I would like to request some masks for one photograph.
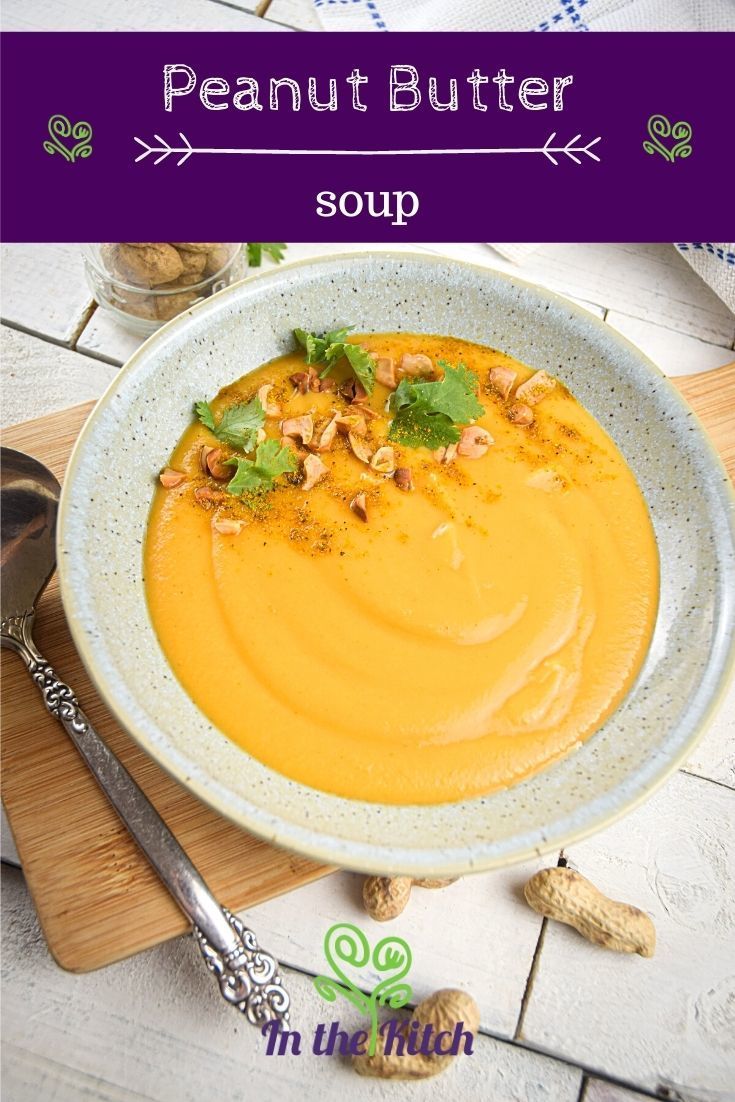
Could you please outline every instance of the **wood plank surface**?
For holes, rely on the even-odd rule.
[[[117,373],[117,368],[106,363],[26,332],[1,325],[0,330],[0,361],[2,365],[2,424],[8,426],[63,410],[75,405],[97,399]]]
[[[187,930],[187,924],[127,835],[61,729],[43,711],[17,658],[5,652],[2,657],[6,704],[2,716],[3,793],[13,832],[49,945],[59,963],[73,970],[93,969]],[[40,649],[74,688],[95,723],[155,803],[222,901],[239,911],[324,875],[328,870],[260,842],[215,815],[177,785],[120,730],[98,700],[70,640],[54,582],[41,602],[36,631]],[[731,478],[735,475],[735,362],[703,375],[677,378],[676,384],[698,413],[725,460]],[[70,448],[93,402],[6,430],[2,443],[25,450],[44,460],[61,477]]]
[[[471,1102],[578,1102],[582,1074],[580,1069],[489,1036],[477,1036],[472,1057],[461,1056],[436,1082],[405,1084],[356,1076],[347,1059],[314,1056],[310,1042],[319,1023],[337,1018],[349,1032],[364,1028],[364,1017],[344,999],[331,1007],[316,995],[309,975],[282,967],[283,980],[291,995],[293,1028],[300,1030],[305,1043],[298,1058],[267,1057],[265,1040],[219,997],[214,980],[206,974],[191,938],[179,938],[102,971],[76,977],[57,969],[47,954],[18,869],[4,868],[2,881],[3,1001],[3,1098],[11,1102],[246,1102],[304,1102],[308,1099],[323,1102]],[[288,923],[297,932],[310,916],[292,904]],[[322,938],[314,939],[312,951],[317,970]],[[257,928],[266,942],[268,928],[258,916]],[[29,998],[29,970],[33,980],[33,994]],[[425,892],[439,903],[440,892]],[[338,877],[331,877],[320,884],[326,888]],[[478,995],[479,984],[469,988]]]
[[[2,31],[244,31],[277,29],[254,17],[257,0],[228,0],[227,4],[209,0],[178,0],[174,3],[154,2],[146,0],[26,0],[5,0],[2,13]]]
[[[2,245],[0,252],[3,288],[2,301],[2,320],[6,324],[33,334],[40,333],[46,340],[71,347],[93,309],[92,294],[86,282],[80,245],[70,244],[19,245]]]
[[[188,923],[144,859],[57,722],[47,715],[18,657],[3,650],[2,768],[4,802],[23,866],[49,946],[59,964],[75,972],[99,967],[186,931]],[[165,774],[116,724],[95,693],[70,639],[55,580],[43,597],[38,612],[36,638],[41,651],[74,690],[95,726],[147,793],[221,901],[236,912],[310,881],[331,870],[259,841],[212,812]],[[2,444],[29,452],[46,463],[61,478],[71,447],[94,403],[89,403],[4,431]]]
[[[652,959],[603,951],[560,922],[548,921],[520,1034],[526,1043],[607,1075],[640,1086],[662,1097],[689,1102],[725,1102],[733,1099],[732,1009],[735,1004],[735,971],[733,967],[733,934],[735,919],[735,791],[679,772],[645,803],[601,833],[564,849],[568,865],[599,886],[610,898],[632,902],[651,917],[656,929],[656,949]],[[608,1097],[602,1090],[591,1092],[591,1100]],[[626,1096],[610,1095],[610,1102],[628,1102]]]
[[[605,319],[606,323],[635,345],[670,377],[707,372],[730,363],[733,358],[732,344],[725,346],[663,326],[651,320],[640,319],[608,309]]]

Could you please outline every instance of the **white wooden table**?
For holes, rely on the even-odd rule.
[[[3,30],[95,31],[118,30],[157,31],[259,30],[290,29],[319,30],[320,26],[312,0],[176,0],[175,4],[162,0],[4,0],[0,24]]]
[[[408,937],[414,953],[413,984],[417,999],[446,984],[467,988],[481,1005],[483,1031],[474,1054],[434,1082],[397,1085],[359,1079],[339,1058],[265,1058],[263,1040],[216,997],[189,938],[182,938],[95,974],[77,976],[60,971],[48,954],[19,869],[3,865],[3,1055],[6,1096],[11,1102],[75,1102],[80,1099],[227,1102],[258,1096],[265,1099],[424,1098],[534,1102],[629,1102],[647,1092],[687,1102],[720,1102],[735,1098],[735,812],[734,699],[733,694],[688,763],[643,807],[600,835],[570,848],[565,859],[615,897],[629,900],[652,914],[658,930],[658,950],[653,960],[620,956],[593,947],[567,927],[542,922],[522,901],[520,887],[538,863],[466,879],[441,892],[415,892],[407,911],[389,928]],[[521,276],[575,298],[641,347],[666,373],[705,371],[734,359],[735,318],[668,245],[552,245],[542,247],[518,269],[486,245],[423,245],[411,248],[471,259]],[[3,423],[11,423],[96,397],[139,342],[94,307],[84,282],[78,246],[6,246],[3,251]],[[373,938],[375,930],[359,904],[360,878],[344,872],[256,908],[246,918],[284,963],[304,1036],[326,1013],[308,978],[324,966],[321,949],[324,932],[335,921],[355,921]],[[289,259],[361,247],[291,245]],[[342,1022],[358,1029],[360,1019],[340,1007]],[[5,836],[2,855],[13,861],[12,840]]]

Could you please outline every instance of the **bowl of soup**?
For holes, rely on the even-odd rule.
[[[295,264],[228,289],[169,324],[140,349],[117,377],[82,432],[67,473],[60,514],[59,559],[63,599],[76,644],[105,701],[132,736],[171,774],[220,813],[274,843],[331,864],[373,872],[454,875],[518,861],[597,830],[647,796],[686,757],[718,700],[732,658],[733,498],[723,469],[696,420],[669,383],[639,352],[586,312],[544,291],[471,265],[393,253],[360,253]]]

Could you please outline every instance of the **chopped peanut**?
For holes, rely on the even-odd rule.
[[[507,409],[507,414],[508,418],[512,423],[523,426],[530,425],[534,420],[534,415],[532,409],[526,404],[519,402],[515,402]]]
[[[228,466],[221,462],[222,456],[222,449],[210,447],[204,445],[201,450],[200,455],[200,465],[204,473],[220,481],[232,479],[233,474],[232,469]]]
[[[383,474],[393,474],[395,471],[395,454],[394,449],[390,446],[381,446],[375,453],[370,461],[371,468]]]
[[[318,392],[324,389],[324,385],[318,373],[313,367],[309,367],[308,375],[309,379],[309,391]]]
[[[315,484],[327,474],[329,469],[317,455],[310,454],[305,457],[303,462],[304,470],[306,477],[302,485],[302,489],[306,491],[311,490]]]
[[[262,427],[258,429],[256,436],[256,440],[258,444],[262,443],[266,440],[267,436],[266,430]]]
[[[226,496],[222,491],[213,490],[207,486],[199,486],[194,491],[195,498],[200,504],[206,502],[213,503],[223,501]]]
[[[351,404],[357,404],[364,403],[368,397],[367,392],[358,379],[353,378],[342,384],[339,389],[339,393]]]
[[[432,453],[434,458],[437,462],[447,464],[453,461],[456,456],[458,445],[456,444],[451,444],[445,447],[441,447],[437,449]]]
[[[290,376],[289,380],[297,389],[302,394],[306,394],[309,389],[310,381],[310,376],[308,372],[298,372]]]
[[[364,441],[354,433],[350,432],[348,436],[349,443],[354,455],[364,463],[369,464],[372,456],[372,452]]]
[[[162,486],[167,489],[174,488],[187,480],[184,473],[176,471],[170,468],[166,468],[159,474],[159,479]]]
[[[493,368],[489,371],[488,380],[493,389],[499,393],[503,400],[507,400],[517,377],[517,373],[509,368],[500,366]]]
[[[368,514],[367,509],[366,494],[363,492],[355,496],[350,503],[350,509],[364,522],[368,522]]]
[[[280,439],[280,444],[282,448],[290,448],[297,456],[302,457],[306,453],[298,446],[293,438],[286,436],[282,436]]]
[[[434,376],[434,366],[432,360],[427,356],[421,353],[415,354],[404,353],[401,357],[399,368],[400,374],[408,376]]]
[[[287,419],[281,422],[281,432],[283,436],[301,440],[304,445],[308,445],[312,439],[313,433],[313,419],[311,414],[306,414],[298,417]]]
[[[257,390],[257,396],[267,417],[277,417],[281,415],[281,407],[276,403],[269,402],[269,393],[273,388],[273,384],[265,384]]]
[[[376,381],[392,390],[396,389],[397,385],[395,362],[392,357],[379,357],[376,362]]]
[[[407,467],[398,467],[394,473],[394,480],[398,489],[407,492],[413,490],[413,482],[411,470]]]
[[[483,428],[476,426],[468,426],[462,430],[460,441],[457,445],[457,454],[464,457],[474,459],[479,458],[486,454],[490,445],[494,442],[489,432]]]
[[[219,533],[223,535],[238,535],[244,526],[244,521],[227,518],[219,518],[215,516],[212,521],[212,527]]]
[[[346,435],[350,433],[361,436],[365,435],[367,429],[366,420],[362,413],[356,414],[338,415],[336,419],[336,425],[338,429],[342,434]]]
[[[307,371],[298,372],[290,376],[289,380],[297,389],[301,394],[305,394],[309,391],[319,392],[322,389],[328,389],[322,383],[317,372],[313,366],[309,366]]]
[[[339,413],[335,412],[332,418],[323,430],[318,441],[314,447],[317,452],[324,452],[330,450],[334,441],[337,431],[338,425]]]
[[[539,370],[516,389],[516,398],[530,407],[535,405],[545,398],[556,386],[556,380],[544,370]]]

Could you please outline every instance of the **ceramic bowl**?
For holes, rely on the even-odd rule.
[[[594,317],[565,300],[517,280],[466,264],[399,253],[360,253],[296,263],[232,286],[183,314],[150,338],[119,373],[85,426],[68,466],[59,517],[58,556],[63,601],[76,645],[97,688],[116,718],[160,765],[215,810],[258,836],[322,862],[369,872],[454,875],[506,865],[561,846],[601,828],[645,798],[689,753],[721,694],[732,657],[735,563],[734,498],[723,468],[692,412],[665,378],[639,351]],[[604,726],[575,752],[527,781],[485,797],[431,806],[393,806],[347,800],[306,787],[271,770],[229,741],[197,708],[171,672],[149,619],[143,582],[142,549],[155,478],[192,416],[192,402],[292,347],[292,327],[305,321],[317,332],[350,322],[363,331],[401,330],[449,334],[501,349],[531,366],[557,375],[609,432],[629,462],[649,506],[660,554],[660,609],[648,657],[633,689]]]

